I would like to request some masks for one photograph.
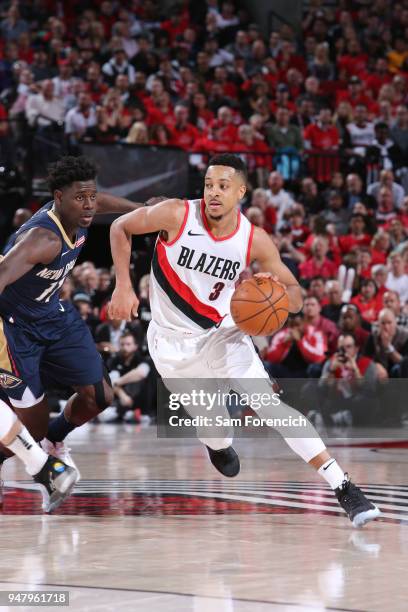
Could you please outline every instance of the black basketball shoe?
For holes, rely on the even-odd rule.
[[[218,471],[223,475],[227,477],[233,477],[239,474],[240,468],[240,463],[239,458],[236,452],[232,446],[225,449],[218,450],[214,450],[207,446],[206,445],[211,462]]]
[[[381,513],[379,509],[366,498],[360,488],[353,484],[346,473],[342,485],[335,490],[336,496],[340,504],[347,514],[354,527],[362,527],[366,523],[378,517]]]
[[[43,498],[43,502],[42,507],[45,512],[50,512],[56,509],[70,494],[77,480],[78,475],[76,469],[65,464],[61,460],[49,455],[47,460],[40,472],[33,476],[34,481],[40,485]]]

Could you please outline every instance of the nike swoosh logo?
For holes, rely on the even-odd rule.
[[[62,253],[61,256],[61,257],[71,252],[71,250],[69,250],[67,251]]]
[[[198,233],[194,233],[190,231],[192,230],[189,230],[188,233],[189,236],[204,236],[204,234]]]
[[[330,464],[323,468],[324,472],[325,471],[335,462],[335,459],[334,459],[329,463]]]

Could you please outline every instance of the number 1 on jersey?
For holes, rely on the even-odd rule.
[[[65,277],[60,280],[61,281],[51,283],[50,286],[45,289],[41,295],[34,299],[39,302],[44,301],[44,303],[50,302],[49,301],[51,297],[57,290],[61,288],[62,284],[64,283]]]
[[[219,296],[222,290],[225,286],[225,283],[221,282],[217,282],[213,287],[213,289],[209,296],[208,300],[212,301],[216,300]]]

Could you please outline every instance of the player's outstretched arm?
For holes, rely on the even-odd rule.
[[[143,203],[133,202],[125,198],[116,196],[103,192],[97,192],[97,210],[96,214],[105,214],[128,213],[145,206],[150,206],[167,199],[165,196],[159,196],[150,198],[145,204]]]
[[[282,261],[278,249],[269,236],[262,228],[255,227],[253,239],[250,254],[250,262],[257,260],[262,273],[269,273],[286,287],[289,298],[289,308],[290,312],[295,313],[301,310],[303,303],[301,288],[297,280],[288,268]]]
[[[97,209],[96,214],[104,214],[127,213],[137,209],[144,206],[144,203],[139,203],[133,202],[125,198],[120,197],[116,196],[103,192],[97,192]]]
[[[143,234],[161,231],[166,232],[169,241],[175,237],[182,225],[185,213],[185,205],[183,200],[169,199],[150,207],[144,207],[124,215],[114,221],[111,226],[110,236],[112,255],[115,269],[116,285],[109,307],[109,315],[111,319],[121,319],[130,320],[132,316],[137,316],[138,300],[133,289],[129,272],[131,251],[131,236],[137,234]]]
[[[53,232],[44,228],[37,227],[30,230],[13,246],[0,263],[0,294],[4,290],[6,286],[16,281],[38,264],[49,264],[60,253],[62,244],[61,239]]]

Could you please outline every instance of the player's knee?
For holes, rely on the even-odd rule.
[[[104,381],[100,381],[91,386],[83,388],[80,392],[81,400],[81,404],[87,413],[95,416],[112,403],[113,399],[113,392],[111,387]]]

